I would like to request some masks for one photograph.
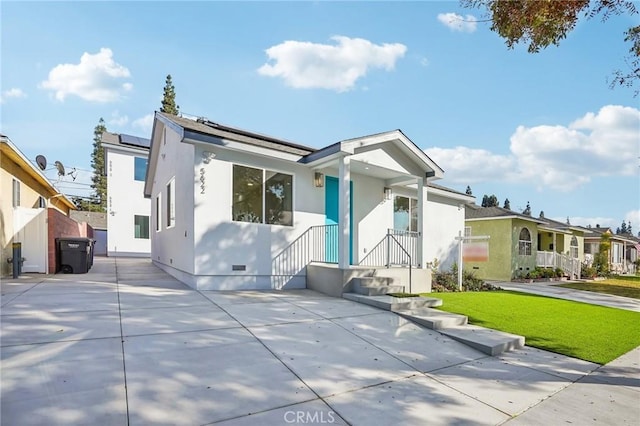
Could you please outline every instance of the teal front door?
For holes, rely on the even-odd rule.
[[[339,182],[337,177],[326,176],[325,181],[325,225],[337,225],[339,217]],[[331,263],[338,263],[338,226],[327,227],[325,239],[325,261]],[[349,263],[353,264],[353,217],[352,213],[353,197],[353,182],[350,182],[350,215],[349,232],[350,236],[349,243]]]

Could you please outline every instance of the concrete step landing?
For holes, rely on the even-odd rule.
[[[436,330],[440,330],[445,328],[459,326],[467,324],[467,317],[463,315],[455,314],[429,308],[416,308],[418,309],[402,310],[395,310],[394,312],[405,318],[431,329]]]
[[[491,356],[495,356],[505,352],[517,349],[522,349],[525,345],[525,337],[500,331],[472,325],[466,325],[460,326],[448,327],[437,331]]]
[[[344,293],[343,298],[372,306],[382,309],[391,311],[415,309],[425,307],[433,307],[442,305],[442,300],[440,299],[423,297],[410,297],[402,298],[385,295],[371,296],[354,293]]]

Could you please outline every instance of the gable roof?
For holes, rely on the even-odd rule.
[[[48,199],[58,199],[67,207],[71,210],[76,210],[77,208],[74,203],[70,200],[56,188],[53,185],[40,169],[35,166],[28,159],[13,143],[10,138],[4,135],[0,135],[0,152],[2,156],[5,156],[15,163],[32,178],[37,182],[43,186],[48,193]]]
[[[627,234],[617,234],[613,232],[611,228],[607,227],[594,227],[590,228],[585,228],[592,234],[584,238],[592,240],[596,239],[599,240],[603,234],[607,233],[610,235],[611,239],[624,241],[634,243],[632,244],[637,244],[638,240],[635,236]]]
[[[503,219],[522,219],[540,224],[544,224],[545,222],[539,219],[503,208],[498,206],[492,207],[483,207],[475,205],[465,205],[465,220],[480,220]]]
[[[156,117],[162,121],[173,123],[181,128],[185,139],[191,139],[206,142],[216,142],[220,139],[226,139],[261,147],[303,156],[316,151],[315,149],[285,140],[276,138],[213,122],[204,118],[199,118],[195,120],[164,113],[156,112]]]

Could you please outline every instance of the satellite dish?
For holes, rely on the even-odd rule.
[[[63,165],[60,161],[55,161],[54,163],[58,171],[58,175],[61,176],[65,176],[65,169]]]
[[[36,162],[39,168],[44,171],[45,170],[47,165],[47,161],[45,157],[42,155],[37,155],[36,158]]]

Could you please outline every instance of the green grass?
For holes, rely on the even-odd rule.
[[[640,345],[640,313],[629,311],[509,291],[493,291],[491,292],[431,293],[426,295],[442,299],[444,303],[439,309],[468,316],[470,323],[481,326],[525,336],[527,345],[601,364],[607,363]]]
[[[570,288],[578,290],[588,291],[626,297],[640,299],[640,281],[627,281],[615,279],[608,279],[610,280],[587,282],[583,282],[569,283],[557,285],[559,287]]]

